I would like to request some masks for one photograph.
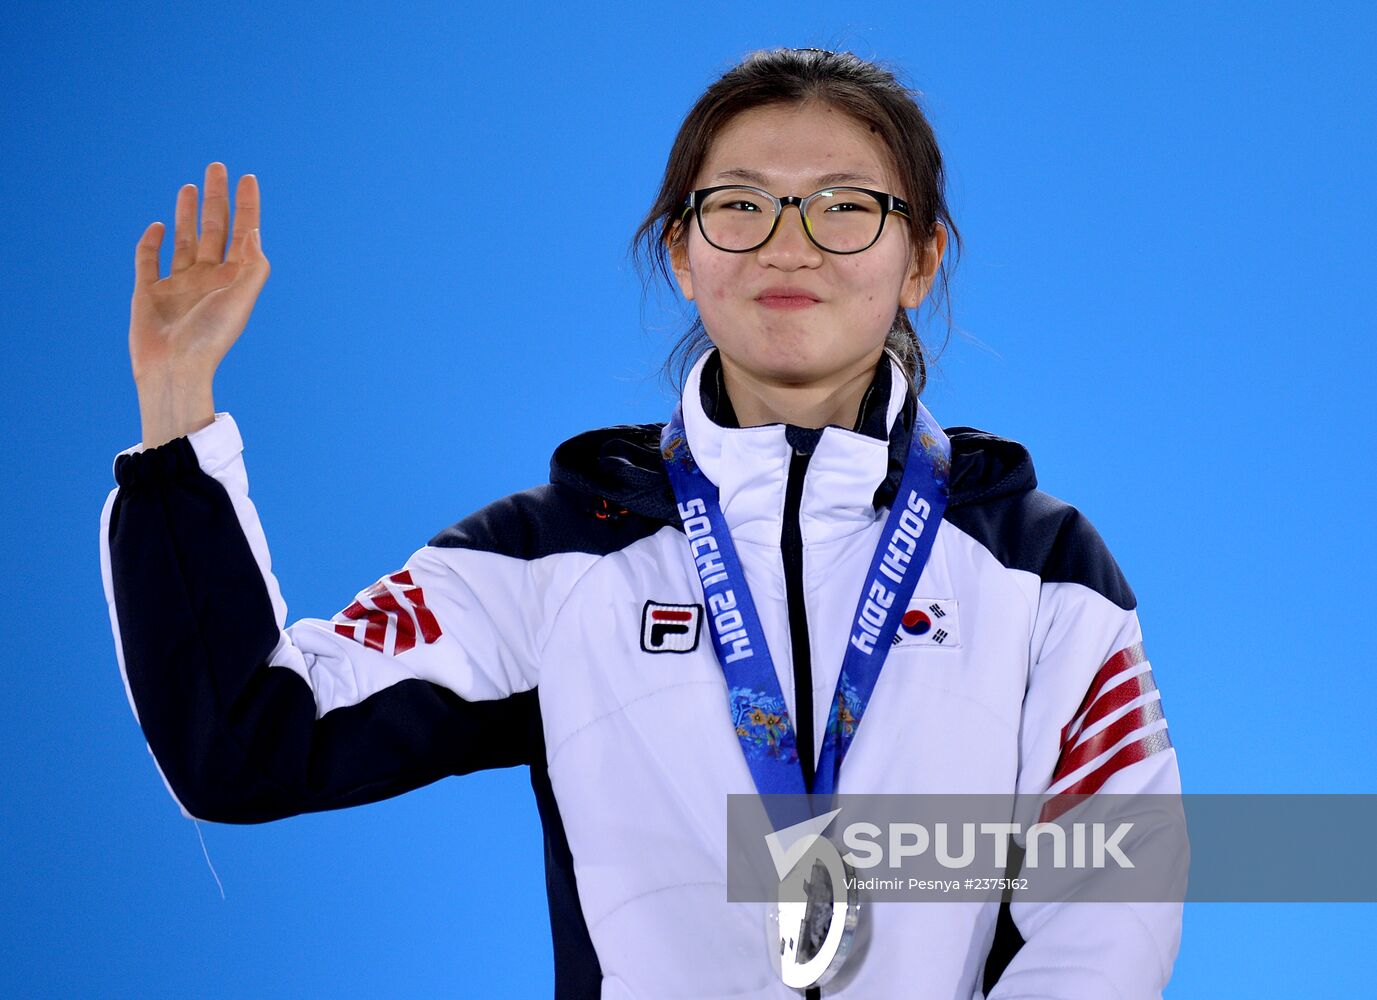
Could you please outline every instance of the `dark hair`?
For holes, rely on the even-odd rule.
[[[630,253],[646,291],[655,270],[674,288],[668,245],[685,199],[715,137],[740,113],[763,106],[821,101],[842,110],[880,136],[890,154],[900,190],[915,212],[909,223],[916,254],[930,243],[939,220],[949,232],[948,250],[959,256],[961,241],[946,204],[944,168],[933,130],[917,102],[920,93],[904,87],[891,69],[848,52],[782,48],[752,52],[710,86],[686,115],[674,140],[658,195],[632,239]],[[885,341],[921,394],[926,382],[930,356],[901,305]],[[677,342],[665,362],[663,373],[680,392],[688,371],[711,343],[698,315]],[[948,337],[951,329],[947,260],[953,255],[946,252],[927,299],[933,312],[937,311],[932,292],[946,305]]]

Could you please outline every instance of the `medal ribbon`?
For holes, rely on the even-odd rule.
[[[715,650],[727,682],[730,715],[759,794],[806,794],[795,734],[756,609],[719,502],[719,491],[695,463],[686,440],[680,403],[661,433],[661,451],[702,587]],[[859,599],[830,711],[812,792],[830,797],[835,793],[842,761],[855,735],[904,612],[930,554],[947,503],[950,448],[948,437],[918,400],[904,472]]]

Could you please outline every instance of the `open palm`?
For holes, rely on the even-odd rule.
[[[217,161],[206,166],[205,195],[199,239],[197,233],[197,187],[187,183],[178,193],[175,216],[174,249],[169,276],[159,278],[159,255],[164,229],[162,222],[151,223],[137,243],[130,329],[130,357],[136,383],[167,379],[191,382],[211,379],[218,365],[244,329],[270,269],[256,234],[260,224],[260,193],[255,175],[243,175],[237,185],[233,235],[229,240],[229,203],[226,165]]]

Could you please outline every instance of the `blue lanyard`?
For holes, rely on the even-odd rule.
[[[727,682],[731,718],[758,791],[763,795],[806,793],[796,739],[765,637],[733,542],[720,507],[718,488],[704,475],[692,458],[683,425],[681,404],[661,434],[661,451],[705,597],[710,633]],[[858,728],[901,619],[930,554],[947,502],[950,449],[948,438],[920,401],[916,401],[916,415],[904,472],[860,596],[827,725],[812,792],[830,797],[835,793],[842,761]]]

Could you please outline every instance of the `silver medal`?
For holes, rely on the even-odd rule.
[[[842,967],[854,941],[861,910],[854,869],[844,861],[833,844],[819,836],[780,883],[777,900],[767,905],[767,927],[778,971],[784,983],[801,991],[827,983]]]

